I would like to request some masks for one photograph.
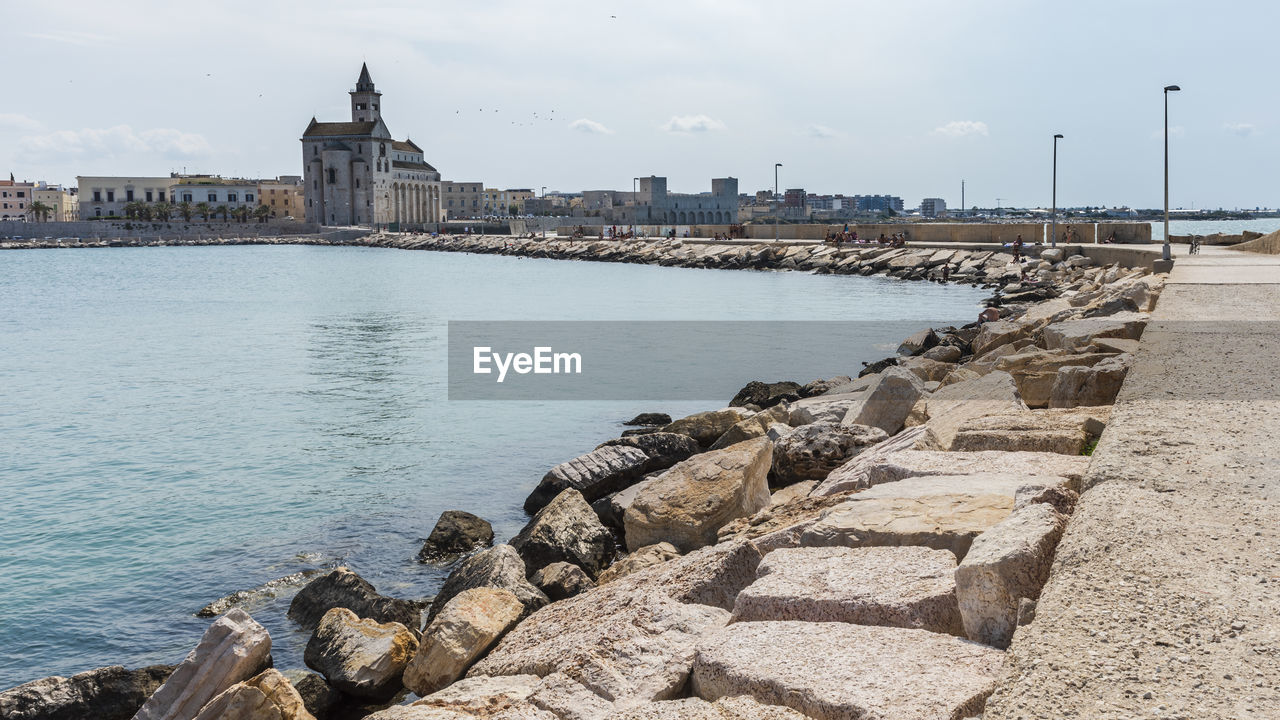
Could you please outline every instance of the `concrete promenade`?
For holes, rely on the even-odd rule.
[[[1083,498],[1057,551],[1052,576],[1039,601],[1035,622],[1019,630],[1009,654],[1012,675],[989,701],[984,720],[1054,718],[1280,718],[1280,331],[1280,258],[1206,247],[1204,254],[1177,260],[1092,461]]]

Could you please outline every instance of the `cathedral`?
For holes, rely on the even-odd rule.
[[[313,117],[302,135],[306,221],[330,226],[398,224],[411,227],[442,220],[440,173],[424,160],[422,149],[408,139],[401,141],[394,140],[381,116],[381,98],[364,64],[354,91],[350,92],[351,122],[319,122]]]

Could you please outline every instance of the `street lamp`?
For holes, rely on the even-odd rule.
[[[1058,140],[1063,138],[1063,134],[1055,134],[1053,137],[1053,171],[1052,194],[1052,202],[1051,219],[1052,223],[1051,236],[1051,247],[1056,247],[1056,161],[1057,153],[1056,149]]]
[[[1182,89],[1177,85],[1171,85],[1163,87],[1164,95],[1164,243],[1162,249],[1162,261],[1172,261],[1169,229],[1169,171],[1168,94],[1172,91],[1176,92]]]
[[[781,211],[781,206],[778,206],[775,212],[775,242],[777,242],[779,238],[779,232],[778,228],[779,218]],[[775,163],[775,201],[776,203],[779,193],[778,176],[778,169],[783,165],[780,163]]]

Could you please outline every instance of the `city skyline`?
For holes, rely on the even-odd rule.
[[[79,175],[204,172],[253,178],[300,173],[297,144],[309,117],[340,117],[353,68],[366,60],[388,98],[392,133],[409,135],[445,178],[551,190],[630,189],[632,176],[665,175],[675,192],[699,192],[707,177],[736,176],[744,193],[773,187],[773,162],[783,162],[780,185],[833,193],[939,197],[958,207],[963,178],[966,206],[1045,206],[1049,200],[1051,135],[1059,131],[1058,205],[1161,206],[1162,86],[1178,82],[1184,90],[1171,98],[1171,204],[1175,207],[1264,207],[1278,204],[1263,159],[1276,153],[1276,101],[1258,92],[1239,66],[1276,59],[1265,32],[1278,10],[1259,2],[1231,3],[1234,13],[1195,14],[1190,3],[1075,4],[1069,14],[1012,2],[986,2],[956,7],[927,1],[896,10],[821,2],[774,6],[752,3],[560,4],[556,13],[513,3],[442,9],[383,3],[377,9],[281,4],[272,8],[232,2],[193,25],[187,12],[142,4],[15,6],[1,35],[13,54],[32,59],[32,80],[0,112],[0,172],[69,184]]]

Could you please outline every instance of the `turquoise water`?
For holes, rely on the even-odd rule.
[[[181,660],[209,622],[192,614],[214,598],[304,569],[344,562],[389,594],[416,598],[433,594],[447,570],[416,563],[415,554],[441,511],[456,507],[490,518],[500,539],[510,538],[524,522],[520,503],[548,468],[618,434],[620,420],[651,409],[677,416],[723,404],[748,378],[727,378],[720,403],[447,402],[445,390],[445,321],[461,319],[893,319],[925,322],[973,319],[982,290],[861,277],[699,270],[372,249],[264,246],[26,251],[0,253],[0,577],[0,687],[110,664],[138,665]],[[277,668],[299,668],[306,638],[284,617],[288,596],[250,610],[272,633]],[[857,358],[830,358],[830,375],[856,372]],[[868,349],[866,360],[885,355],[884,349]]]

